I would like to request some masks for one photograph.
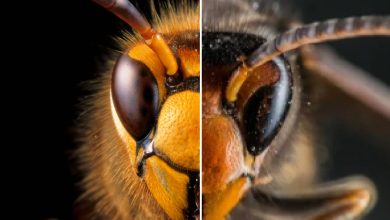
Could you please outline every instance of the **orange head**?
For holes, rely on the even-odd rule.
[[[146,184],[149,192],[165,213],[172,219],[179,219],[192,218],[199,214],[199,191],[200,137],[200,100],[199,87],[200,63],[199,56],[199,14],[196,7],[183,9],[164,16],[160,19],[153,30],[149,24],[128,1],[96,1],[129,23],[143,38],[133,38],[127,50],[117,61],[112,74],[111,91],[111,111],[115,127],[121,139],[125,143],[133,172],[137,174],[139,179]]]
[[[202,97],[202,171],[203,215],[205,219],[222,219],[235,207],[245,192],[254,182],[258,182],[260,178],[259,173],[264,158],[267,153],[267,147],[278,131],[286,115],[291,97],[291,84],[290,73],[283,59],[278,59],[254,69],[238,91],[237,100],[230,102],[225,97],[227,83],[231,77],[236,77],[230,73],[239,65],[239,59],[241,55],[249,53],[258,47],[265,40],[260,37],[254,35],[238,33],[205,32],[203,36]]]

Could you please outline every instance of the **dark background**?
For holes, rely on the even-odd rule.
[[[340,95],[337,100],[329,100],[329,104],[336,105],[326,107],[327,103],[321,103],[326,106],[325,115],[317,121],[320,133],[324,136],[323,144],[326,148],[325,158],[321,162],[322,175],[324,180],[332,180],[352,175],[363,175],[369,177],[376,185],[378,192],[378,203],[372,211],[365,219],[390,219],[390,213],[390,171],[390,121],[371,113],[355,103],[349,103],[347,98]],[[372,37],[339,41],[327,44],[337,51],[339,55],[370,73],[390,87],[390,64],[388,60],[390,56],[390,39],[383,37]],[[382,15],[390,14],[390,1],[348,0],[341,1],[337,0],[318,1],[304,0],[295,0],[300,7],[301,14],[305,23],[332,18],[375,14]]]
[[[2,19],[6,22],[3,45],[12,47],[3,65],[11,70],[3,71],[3,88],[7,88],[4,94],[3,107],[14,115],[4,114],[4,122],[11,118],[11,123],[7,127],[6,137],[11,139],[6,149],[11,149],[12,153],[3,153],[3,161],[13,161],[6,162],[5,171],[10,176],[5,182],[11,185],[10,190],[12,196],[7,200],[12,209],[13,219],[18,219],[24,216],[28,219],[71,219],[73,203],[77,195],[74,185],[77,178],[73,173],[73,168],[67,157],[74,147],[72,129],[75,125],[79,110],[76,104],[86,95],[80,82],[97,77],[97,72],[104,62],[104,55],[112,49],[113,38],[126,26],[114,16],[87,0],[83,1],[70,0],[68,1],[32,2],[21,5],[3,6],[16,16]],[[390,186],[389,168],[390,157],[376,152],[367,154],[364,148],[357,150],[354,144],[355,135],[337,126],[329,141],[332,146],[331,154],[336,157],[327,171],[327,179],[353,173],[363,173],[379,181],[380,191],[383,195],[378,206],[372,215],[372,219],[383,219],[389,216],[390,192],[385,188]],[[390,0],[330,0],[324,1],[296,0],[297,9],[301,12],[304,22],[310,22],[327,18],[369,14],[390,14]],[[382,38],[344,41],[332,44],[342,55],[390,85],[390,70],[389,59],[390,40]],[[346,157],[351,158],[344,164],[338,167],[338,161],[345,162]],[[349,145],[351,147],[340,148],[338,143]],[[372,140],[366,139],[367,146],[374,144]],[[140,5],[144,12],[148,10],[147,5]],[[352,158],[349,149],[355,149]]]

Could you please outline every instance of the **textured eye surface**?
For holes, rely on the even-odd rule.
[[[159,105],[159,97],[157,83],[153,75],[146,65],[138,61],[132,59],[126,54],[120,57],[114,68],[112,82],[112,95],[115,108],[123,125],[135,140],[140,140],[146,136],[154,126]]]
[[[249,99],[244,108],[242,126],[244,131],[243,133],[245,138],[247,149],[252,155],[257,155],[263,151],[271,142],[278,132],[289,109],[289,103],[292,96],[291,79],[290,72],[287,68],[285,63],[280,59],[275,59],[274,61],[277,66],[279,78],[275,83],[259,88]]]

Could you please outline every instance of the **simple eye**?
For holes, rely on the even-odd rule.
[[[126,53],[120,57],[115,66],[112,78],[112,95],[115,108],[123,125],[135,140],[140,140],[146,136],[154,126],[159,105],[159,94],[156,80],[151,72],[146,65],[129,57]]]
[[[286,63],[279,59],[274,59],[274,61],[277,66],[279,78],[275,83],[259,88],[248,100],[244,108],[242,122],[243,133],[245,138],[247,150],[253,155],[257,155],[263,151],[271,142],[278,132],[288,111],[290,102],[292,95],[291,77],[289,69],[287,69]]]

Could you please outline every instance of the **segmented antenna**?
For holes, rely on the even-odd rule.
[[[158,56],[166,68],[168,75],[174,75],[178,69],[178,65],[175,57],[172,51],[169,47],[166,42],[160,34],[155,32],[155,31],[147,20],[140,13],[135,7],[132,3],[127,0],[91,0],[100,5],[110,11],[118,17],[127,23],[133,28],[144,38],[146,43]]]
[[[227,100],[230,102],[234,102],[237,98],[237,93],[246,79],[251,70],[263,64],[284,53],[302,46],[317,43],[348,38],[367,36],[390,36],[390,16],[365,16],[361,17],[353,17],[342,19],[334,19],[321,22],[317,22],[294,29],[288,31],[279,35],[273,39],[267,42],[254,51],[251,55],[244,60],[241,66],[236,69],[231,78],[228,84],[225,95]]]

